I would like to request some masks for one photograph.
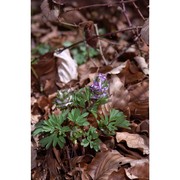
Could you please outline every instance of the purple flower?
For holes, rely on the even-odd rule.
[[[92,93],[93,94],[92,99],[97,99],[105,97],[109,96],[108,95],[108,84],[107,79],[105,74],[101,74],[101,72],[95,79],[93,83],[90,87],[90,89]]]

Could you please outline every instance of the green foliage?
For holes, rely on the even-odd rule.
[[[99,54],[98,51],[91,47],[89,47],[87,48],[85,44],[85,43],[81,44],[80,44],[75,47],[77,48],[72,48],[71,51],[72,54],[74,59],[76,60],[78,65],[80,65],[84,63],[85,63],[88,58],[88,57],[92,58],[98,55]],[[70,46],[71,44],[72,46],[72,43],[68,41],[66,41],[62,44],[66,47]]]
[[[100,150],[100,143],[99,134],[102,133],[108,136],[114,135],[118,127],[129,128],[130,123],[126,120],[124,114],[118,110],[112,109],[109,115],[99,117],[97,114],[98,108],[101,105],[107,102],[108,98],[104,97],[97,99],[92,99],[93,94],[88,86],[77,91],[72,94],[72,91],[69,95],[71,96],[71,102],[70,106],[66,106],[66,110],[63,110],[60,115],[53,115],[55,114],[50,115],[48,120],[40,121],[42,122],[37,123],[33,135],[35,136],[40,134],[40,144],[44,147],[48,148],[52,145],[54,147],[58,145],[61,148],[63,148],[67,142],[67,140],[75,144],[79,144],[85,148],[88,146],[96,151]],[[98,123],[98,127],[96,128],[91,125],[88,121],[88,116],[93,114]],[[64,97],[68,98],[67,93],[63,96],[59,96],[59,101],[64,102],[62,98]],[[98,133],[97,129],[100,131]]]
[[[85,133],[85,138],[82,140],[81,145],[85,147],[90,146],[90,148],[95,149],[93,150],[98,151],[100,148],[100,143],[99,134],[97,132],[96,128],[91,126],[90,126],[89,130]]]
[[[37,45],[33,50],[32,48],[32,54],[36,54],[43,55],[51,50],[51,47],[47,44],[41,44]]]
[[[68,115],[68,119],[73,122],[76,124],[74,125],[83,126],[88,126],[89,124],[89,123],[86,118],[87,117],[89,113],[85,112],[86,113],[82,113],[81,114],[80,109],[72,109],[70,113]]]
[[[74,93],[73,98],[73,105],[79,107],[85,108],[88,102],[89,104],[90,102],[90,100],[91,96],[89,87],[84,87],[86,88],[83,88]]]
[[[119,126],[120,127],[129,129],[129,125],[130,125],[129,121],[126,120],[124,114],[121,112],[117,110],[113,109],[112,109],[109,116],[106,115],[105,117],[101,117],[101,118],[98,122],[97,120],[100,129],[104,134],[109,136],[110,135],[114,135],[116,130],[117,130]]]
[[[63,122],[66,120],[67,114],[69,111],[67,110],[65,111],[64,111],[59,115],[58,116],[54,115],[55,114],[50,115],[48,120],[45,120],[36,125],[36,129],[33,131],[33,135],[35,136],[39,134],[45,134],[45,138],[44,138],[40,140],[40,144],[44,147],[45,146],[47,150],[49,148],[52,143],[53,147],[54,147],[58,144],[62,149],[64,145],[66,141],[65,142],[66,133],[70,131],[71,129],[67,126],[62,126]]]

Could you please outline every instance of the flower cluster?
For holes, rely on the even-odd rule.
[[[100,72],[96,78],[93,83],[90,87],[90,89],[93,95],[92,98],[93,99],[105,98],[108,97],[108,84],[107,79],[105,74],[101,74]]]

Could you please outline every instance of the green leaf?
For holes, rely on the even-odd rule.
[[[57,134],[56,134],[53,139],[53,147],[55,147],[57,145],[58,141],[58,139]]]
[[[33,132],[32,135],[35,136],[43,132],[44,132],[41,126],[40,128],[36,128]]]
[[[40,144],[44,147],[45,146],[47,150],[49,148],[52,143],[54,136],[54,134],[51,134],[51,135],[44,138],[40,140]]]
[[[72,42],[68,41],[65,41],[63,44],[64,47],[67,47],[72,45]]]
[[[87,147],[89,145],[89,141],[87,139],[83,139],[81,143],[82,146]]]

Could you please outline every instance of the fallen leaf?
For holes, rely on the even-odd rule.
[[[55,59],[53,56],[53,53],[49,52],[39,57],[39,62],[38,60],[37,64],[32,64],[32,67],[37,76],[38,80],[38,86],[40,86],[42,87],[42,91],[44,91],[46,95],[52,94],[53,93],[57,91],[56,81],[57,77],[57,72],[56,68]],[[32,74],[33,77],[34,75],[34,73],[30,73]]]
[[[145,143],[143,138],[138,134],[131,134],[127,132],[116,132],[116,139],[118,143],[122,141],[126,141],[128,147],[132,148],[136,148],[142,150],[143,150],[143,154],[149,154],[149,149],[147,145]]]
[[[141,30],[141,36],[145,42],[149,45],[149,17],[145,22]]]
[[[59,9],[55,8],[55,7],[52,2],[48,0],[44,0],[41,5],[41,8],[43,16],[47,18],[49,21],[56,22],[58,21],[58,17],[60,12],[59,13]]]
[[[109,175],[109,180],[129,180],[126,175],[124,168],[121,168],[117,171],[112,172],[110,176]]]
[[[147,99],[143,100],[141,100],[130,102],[128,104],[128,106],[127,106],[130,112],[131,117],[134,118],[141,120],[148,119],[149,117],[149,100]]]
[[[31,170],[35,168],[37,166],[36,159],[37,155],[37,151],[33,146],[31,142]]]
[[[78,76],[77,68],[77,64],[75,60],[71,57],[69,49],[68,49],[64,50],[65,51],[59,53],[57,52],[54,53],[54,56],[58,58],[57,63],[58,73],[60,81],[66,83],[70,82],[72,80],[77,80]]]
[[[143,80],[145,81],[142,81],[139,83],[132,85],[129,86],[128,89],[130,96],[130,101],[140,100],[141,101],[147,100],[149,97],[149,82],[147,80]]]
[[[118,66],[114,68],[110,71],[109,70],[108,74],[119,74],[122,70],[122,69],[126,67],[126,65],[127,61],[123,63],[122,63]]]
[[[109,180],[109,177],[113,171],[117,171],[119,166],[125,163],[127,163],[131,161],[133,159],[127,158],[121,155],[118,151],[114,150],[111,151],[109,151],[101,152],[97,153],[95,157],[93,158],[92,162],[88,165],[87,169],[87,173],[90,175],[93,180]]]
[[[110,101],[111,99],[112,105],[112,107],[118,109],[122,109],[127,106],[128,103],[130,99],[130,96],[128,91],[124,86],[124,85],[120,79],[117,75],[111,75],[111,77],[109,85],[109,92],[111,96]]]
[[[120,79],[125,78],[125,84],[123,85],[133,84],[137,82],[139,82],[145,78],[145,74],[139,70],[139,69],[135,64],[133,61],[127,60],[126,67],[123,68],[121,72],[121,73],[118,75]]]
[[[127,178],[133,179],[137,179],[144,180],[149,179],[149,160],[147,159],[142,159],[138,160],[135,160],[131,162],[130,163],[131,167],[126,169],[125,168],[126,175],[129,177]]]
[[[135,56],[137,57],[134,57],[135,60],[138,64],[141,69],[145,75],[148,75],[149,73],[148,65],[143,57],[139,56]]]

